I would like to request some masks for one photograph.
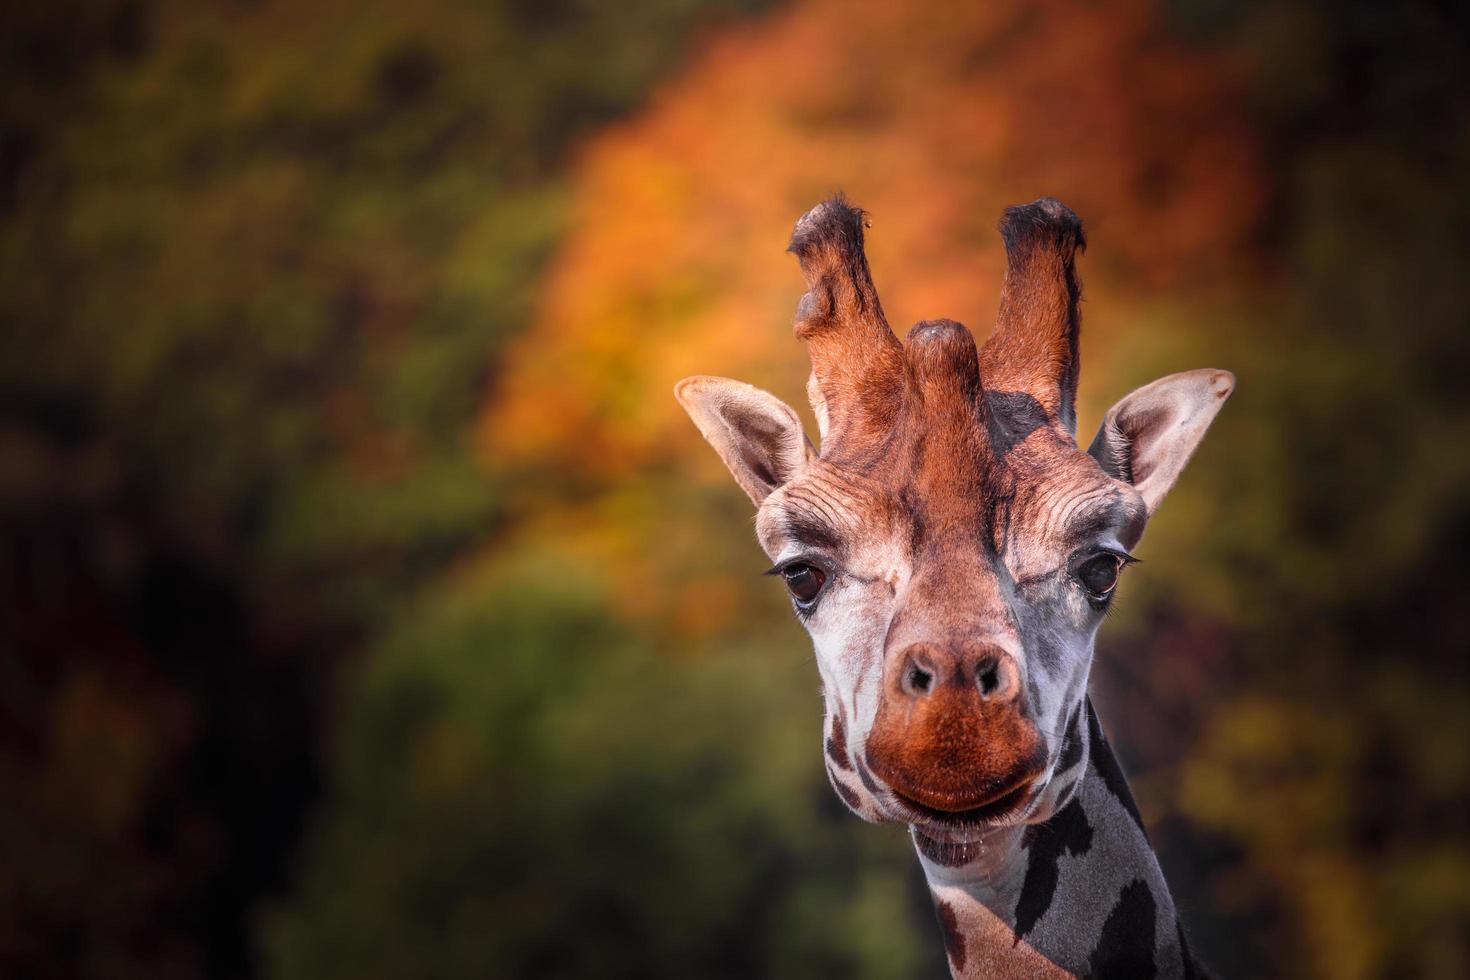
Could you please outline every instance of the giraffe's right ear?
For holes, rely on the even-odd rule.
[[[718,377],[698,376],[684,379],[675,386],[675,396],[753,502],[759,505],[770,493],[788,481],[817,456],[794,410],[771,394],[742,382]]]

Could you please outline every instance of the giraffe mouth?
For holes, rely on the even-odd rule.
[[[923,802],[890,786],[890,792],[900,804],[918,818],[908,822],[954,827],[959,826],[990,825],[1021,810],[1031,797],[1034,781],[1029,774],[1025,778],[985,800],[978,803],[965,801],[956,807],[950,800],[930,797],[929,802]]]

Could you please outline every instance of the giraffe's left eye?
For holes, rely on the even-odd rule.
[[[799,562],[786,565],[780,572],[788,589],[799,606],[804,607],[810,606],[820,593],[827,576],[821,568],[811,564]]]
[[[1111,553],[1101,553],[1090,558],[1078,566],[1074,573],[1077,579],[1094,599],[1105,599],[1110,595],[1116,586],[1120,571],[1126,561],[1121,556]]]

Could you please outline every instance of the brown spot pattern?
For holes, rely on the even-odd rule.
[[[833,776],[830,780],[838,795],[849,808],[860,813],[864,810],[863,803],[856,793],[839,780]]]
[[[966,962],[966,944],[965,937],[959,926],[955,910],[944,900],[936,900],[936,911],[943,933],[946,950],[954,972],[959,975],[964,969]]]
[[[839,768],[845,771],[852,771],[852,766],[846,747],[846,739],[845,726],[840,711],[834,711],[831,715],[831,731],[825,742],[826,753],[831,761]]]

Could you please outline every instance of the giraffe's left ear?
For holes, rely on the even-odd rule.
[[[1109,410],[1089,450],[1107,474],[1135,485],[1152,515],[1177,478],[1235,385],[1234,375],[1224,370],[1203,369],[1166,376],[1129,394]]]
[[[675,386],[675,396],[741,486],[757,507],[774,490],[788,481],[816,455],[794,410],[773,395],[746,383],[718,377],[698,376],[684,379]]]

